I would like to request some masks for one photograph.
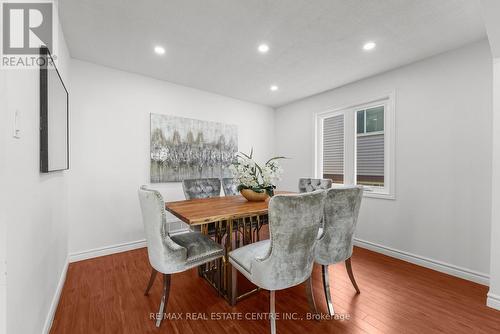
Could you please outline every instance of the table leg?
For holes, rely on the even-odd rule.
[[[198,268],[198,274],[201,278],[202,277],[204,276],[204,272],[206,269],[206,264],[202,265],[199,265]],[[207,230],[205,228],[206,225],[201,225],[200,228],[200,233],[206,235],[207,235]]]
[[[241,246],[239,238],[241,237],[241,243],[246,244],[255,242],[255,239],[259,240],[258,231],[260,229],[262,222],[259,216],[248,216],[238,220],[230,219],[214,222],[215,231],[214,240],[224,246],[224,253],[222,258],[214,262],[210,263],[210,270],[201,266],[199,268],[200,275],[206,279],[218,292],[221,295],[232,305],[238,301],[251,295],[260,290],[257,288],[239,295],[237,290],[237,271],[235,271],[229,261],[229,254],[232,250]],[[208,223],[201,225],[201,232],[208,235]],[[257,236],[254,238],[252,224],[256,223]],[[240,231],[240,225],[242,228]]]
[[[240,234],[239,236],[240,230],[239,232],[240,224],[240,219],[237,219],[235,223],[236,223],[236,230],[234,231],[235,237],[234,235],[235,241],[235,248],[239,248],[240,240]]]
[[[224,255],[225,257],[225,267],[224,278],[227,283],[226,287],[227,287],[226,291],[227,297],[230,302],[233,300],[232,293],[232,266],[229,261],[229,253],[232,249],[233,229],[233,223],[232,219],[228,219],[227,224],[228,224],[227,229],[228,231],[226,245],[226,251]]]

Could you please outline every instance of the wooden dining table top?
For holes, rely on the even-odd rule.
[[[263,215],[268,213],[268,201],[254,202],[248,201],[240,195],[235,196],[227,196],[217,197],[166,202],[165,205],[166,210],[184,222],[190,225],[197,225],[224,220],[233,219],[256,215]],[[291,192],[277,191],[275,194],[294,194]]]

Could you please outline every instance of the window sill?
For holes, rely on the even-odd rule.
[[[364,185],[363,197],[372,198],[392,200],[393,200],[397,199],[394,193],[390,193],[384,192],[383,191],[379,189],[369,188],[365,186]],[[333,183],[332,188],[339,187],[341,188],[349,185],[345,184]]]
[[[391,200],[395,200],[395,194],[384,193],[380,192],[372,191],[366,191],[365,189],[363,196],[369,198],[373,198]]]

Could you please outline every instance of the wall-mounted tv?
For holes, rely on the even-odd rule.
[[[40,172],[46,173],[65,170],[69,169],[69,95],[48,48],[42,46],[40,49]]]

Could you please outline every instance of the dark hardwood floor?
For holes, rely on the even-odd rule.
[[[269,333],[269,324],[268,320],[215,320],[193,319],[233,312],[234,316],[253,317],[269,311],[269,293],[262,291],[239,302],[235,307],[231,307],[193,270],[173,276],[171,294],[167,310],[170,314],[179,312],[181,319],[163,321],[161,329],[156,329],[149,313],[156,313],[160,298],[161,282],[159,275],[148,297],[142,295],[150,274],[146,248],[70,264],[51,333]],[[345,320],[277,320],[277,333],[495,333],[500,333],[500,313],[485,306],[487,287],[460,279],[359,248],[355,248],[352,267],[362,294],[356,295],[347,275],[344,264],[335,265],[331,270],[332,295],[336,312],[350,318]],[[276,292],[277,311],[296,318],[305,317],[308,311],[305,287],[301,286]],[[320,312],[326,312],[322,288],[320,266],[314,266],[314,293]],[[186,319],[188,312],[192,319]]]

